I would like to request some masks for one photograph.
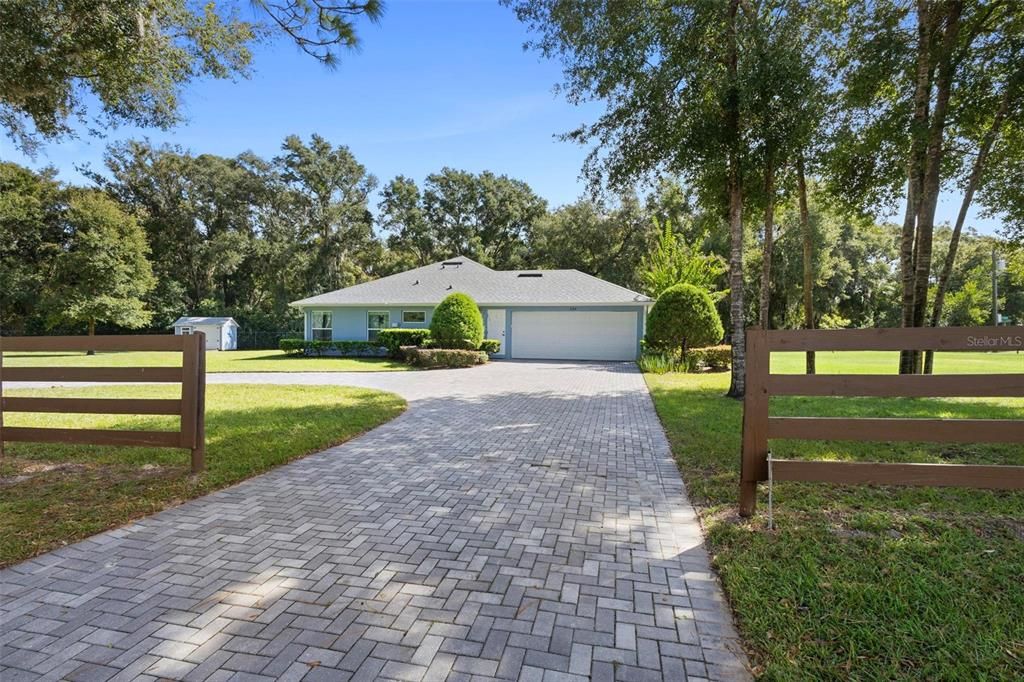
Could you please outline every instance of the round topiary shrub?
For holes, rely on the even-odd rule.
[[[707,291],[689,284],[677,284],[661,294],[648,314],[645,340],[647,347],[658,350],[675,352],[685,359],[686,349],[712,345],[720,342],[724,334],[723,326],[713,301]]]
[[[438,348],[462,349],[477,350],[483,340],[484,330],[483,320],[479,308],[470,296],[462,293],[454,293],[449,295],[435,308],[430,326],[431,345]]]

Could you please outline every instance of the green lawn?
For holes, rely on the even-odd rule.
[[[749,522],[736,515],[742,403],[723,397],[729,378],[727,374],[647,375],[647,381],[687,486],[705,525],[708,542],[759,676],[765,679],[947,679],[1020,679],[1024,660],[1024,493],[938,488],[841,487],[824,484],[787,483],[775,485],[775,532],[765,529],[765,487],[761,489],[759,513]],[[773,415],[919,416],[950,418],[1024,418],[1024,400],[779,398],[772,400]],[[773,452],[777,457],[884,461],[1024,464],[1022,445],[960,445],[773,441]],[[1021,355],[1005,355],[1009,368],[994,356],[979,356],[992,365],[1022,372]],[[942,359],[940,369],[967,371]],[[833,356],[831,372],[841,367]],[[788,357],[775,368],[791,366]]]
[[[409,364],[388,359],[376,358],[307,357],[286,354],[277,350],[250,350],[246,351],[211,351],[207,353],[207,372],[293,372],[306,371],[329,372],[358,372],[403,371],[413,369]],[[4,353],[4,365],[14,367],[41,366],[72,366],[76,367],[99,366],[181,366],[181,354],[174,352],[118,352],[100,353],[90,356],[83,353],[15,353]]]
[[[935,354],[935,373],[950,374],[976,373],[980,374],[999,373],[1024,373],[1024,352],[1005,352],[991,353],[969,352],[947,352]],[[858,352],[816,352],[816,372],[821,373],[876,374],[891,374],[897,371],[899,360],[899,352],[862,351]],[[805,354],[794,352],[772,353],[772,371],[776,373],[803,373],[805,369]]]
[[[405,402],[394,394],[357,388],[217,384],[207,386],[207,471],[196,477],[190,476],[188,450],[25,443],[7,443],[5,457],[0,458],[0,566],[10,564],[237,482],[304,455],[347,440],[397,416],[405,409]],[[177,418],[160,416],[4,414],[4,425],[134,429],[177,429]],[[177,397],[179,388],[172,386],[136,385],[5,391],[6,396]]]

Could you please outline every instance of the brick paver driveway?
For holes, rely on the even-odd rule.
[[[363,375],[222,375],[211,380],[341,383],[379,386],[406,394],[411,404],[405,415],[361,437],[219,492],[0,572],[0,678],[5,682],[44,676],[54,679],[412,679],[743,679],[748,676],[719,586],[710,571],[700,532],[640,374],[626,364],[497,363],[471,370]]]

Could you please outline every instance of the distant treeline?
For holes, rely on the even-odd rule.
[[[489,172],[476,174],[446,167],[418,182],[400,175],[381,187],[375,212],[370,200],[379,183],[348,149],[315,135],[307,141],[291,135],[283,142],[280,155],[268,160],[247,152],[231,158],[132,141],[109,146],[104,168],[89,170],[90,187],[72,187],[56,181],[54,170],[35,172],[11,163],[0,164],[0,310],[4,334],[82,332],[94,316],[98,330],[112,332],[132,327],[163,332],[180,315],[232,315],[241,323],[243,346],[274,347],[281,333],[302,327],[289,302],[460,254],[495,268],[574,268],[633,289],[645,290],[644,268],[667,224],[692,251],[728,257],[729,236],[725,217],[702,211],[681,182],[667,178],[651,190],[595,200],[587,198],[553,209],[525,182]],[[812,182],[809,210],[814,232],[814,304],[819,326],[894,326],[899,324],[898,227],[843,213],[819,197]],[[992,250],[1004,244],[969,231],[962,241],[946,307],[948,324],[983,323],[990,317]],[[776,217],[778,236],[773,255],[770,307],[773,327],[801,325],[803,247],[797,206],[784,203]],[[1023,260],[1014,255],[999,276],[1003,315],[1024,319]],[[748,321],[756,321],[761,253],[757,233],[749,233],[747,253]],[[116,253],[81,242],[88,229],[121,247]],[[88,298],[90,272],[103,305],[77,298]],[[950,230],[938,230],[935,246],[941,254]],[[124,279],[112,294],[103,288],[116,276]],[[109,270],[112,259],[124,259],[121,270]],[[141,307],[125,304],[137,293]],[[716,288],[728,287],[725,274]]]

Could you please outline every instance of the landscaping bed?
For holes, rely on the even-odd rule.
[[[648,385],[692,499],[702,519],[710,548],[757,672],[766,679],[1014,679],[1024,666],[1024,493],[947,488],[911,488],[782,483],[774,485],[776,531],[766,529],[764,488],[757,516],[748,521],[737,516],[742,403],[725,397],[729,374],[646,374]],[[779,416],[863,416],[955,418],[1024,418],[1024,399],[929,399],[773,398],[772,413]],[[991,445],[772,441],[776,458],[1024,465],[1024,449],[1018,444]],[[1021,355],[942,354],[936,360],[937,371],[960,370],[961,360],[972,363],[975,371],[1022,371]],[[832,354],[818,353],[819,369],[856,371]],[[802,367],[803,355],[777,358],[777,372]],[[895,370],[894,353],[878,359],[874,372]]]
[[[423,369],[456,368],[470,367],[486,363],[490,360],[488,353],[480,350],[448,349],[423,348],[412,346],[408,346],[401,349],[405,359],[409,364]]]
[[[241,481],[307,454],[344,442],[401,414],[406,402],[394,394],[358,388],[211,384],[207,388],[207,471],[195,477],[189,474],[189,450],[9,442],[0,461],[0,566],[10,564]],[[85,428],[172,430],[177,427],[177,417],[6,413],[4,425]],[[4,391],[6,396],[171,398],[181,389],[172,386],[134,385]]]
[[[315,341],[295,339],[285,339],[280,342],[282,351],[297,356],[324,356],[375,357],[386,356],[404,361],[407,366],[423,369],[462,368],[488,363],[491,354],[500,352],[500,341],[492,339],[470,339],[460,338],[464,330],[458,329],[455,338],[434,340],[429,329],[412,329],[392,328],[379,330],[376,342],[356,341]],[[478,333],[482,336],[482,321],[478,320]],[[474,306],[476,317],[481,317]]]

